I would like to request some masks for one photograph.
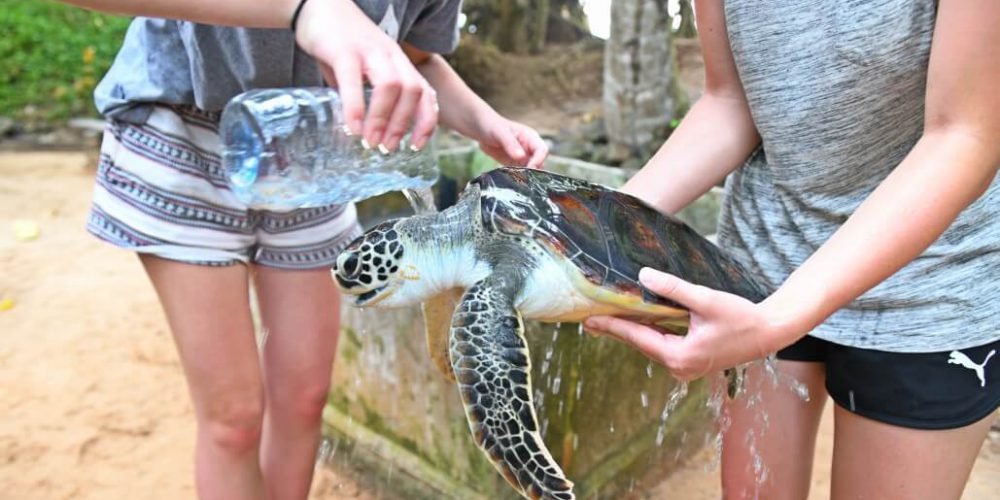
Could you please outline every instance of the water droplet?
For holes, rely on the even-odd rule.
[[[671,391],[668,396],[668,400],[661,414],[661,421],[666,422],[669,416],[680,403],[688,394],[688,386],[687,382],[679,382]]]
[[[552,393],[554,394],[558,394],[561,383],[561,377],[557,375],[554,380],[552,384]]]
[[[640,394],[641,403],[643,408],[649,407],[648,406],[649,402],[648,398],[648,394],[644,391],[643,390]]]
[[[579,400],[581,396],[583,383],[583,379],[577,381],[576,388],[576,399]]]
[[[582,337],[584,335],[584,331],[583,324],[581,323],[579,324],[578,325],[578,335]]]
[[[807,386],[795,379],[790,377],[790,382],[791,388],[800,399],[804,402],[810,402],[810,394]]]
[[[653,367],[652,362],[649,362],[646,367],[646,372],[647,378],[652,378],[653,372]]]
[[[258,350],[261,351],[263,350],[268,338],[269,333],[269,329],[263,327],[259,329],[258,342]]]
[[[331,440],[323,438],[317,451],[316,463],[320,465],[328,463],[332,453],[332,445]]]

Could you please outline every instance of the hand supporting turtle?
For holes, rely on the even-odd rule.
[[[690,310],[690,321],[687,335],[677,335],[649,326],[610,316],[595,316],[585,320],[585,327],[592,332],[606,334],[639,350],[652,359],[666,366],[673,376],[686,381],[762,358],[795,340],[769,320],[765,303],[756,304],[742,297],[685,281],[675,276],[649,268],[643,268],[638,275],[642,285],[664,298],[677,302]]]

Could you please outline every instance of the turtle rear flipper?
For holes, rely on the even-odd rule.
[[[462,288],[455,288],[444,291],[421,304],[424,317],[426,341],[430,358],[441,373],[448,379],[454,381],[455,379],[449,357],[449,350],[448,341],[452,318],[464,292]]]
[[[564,500],[574,499],[573,486],[546,448],[539,431],[531,394],[530,363],[521,316],[513,306],[513,291],[504,289],[502,280],[487,278],[468,290],[455,313],[452,324],[450,350],[452,364],[473,437],[505,479],[526,498]]]

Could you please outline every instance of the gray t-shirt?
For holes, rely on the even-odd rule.
[[[727,195],[721,220],[720,243],[733,251],[772,286],[777,286],[827,240],[911,150],[922,134],[927,67],[936,13],[935,2],[927,0],[852,0],[846,2],[727,0],[726,19],[732,51],[762,143],[751,159],[727,180]],[[976,201],[962,212],[947,231],[917,259],[834,315],[811,334],[839,344],[897,352],[929,352],[973,347],[1000,338],[1000,178]]]
[[[292,31],[285,29],[254,29],[213,26],[181,21],[139,17],[130,24],[122,47],[109,71],[95,89],[95,104],[104,116],[136,123],[144,123],[150,112],[150,103],[189,105],[208,111],[219,111],[234,95],[256,88],[323,86],[323,79],[315,61],[296,46]],[[462,0],[356,0],[356,4],[391,37],[428,52],[445,53],[452,51],[458,42],[458,18]]]

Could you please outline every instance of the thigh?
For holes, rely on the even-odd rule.
[[[264,371],[270,399],[311,391],[316,398],[325,398],[328,385],[339,332],[339,295],[333,283],[330,270],[325,268],[299,271],[285,270],[256,265],[255,279],[262,323],[267,333],[263,348]],[[274,391],[277,386],[296,390]]]
[[[838,405],[835,409],[835,434],[831,498],[836,499],[959,499],[992,420],[991,415],[964,427],[942,430],[926,430],[902,427],[873,420],[851,412]]]
[[[188,264],[143,254],[141,259],[161,301],[175,340],[197,411],[201,415],[213,405],[224,406],[235,401],[243,401],[252,404],[261,399],[261,386],[257,351],[249,308],[247,267],[240,265],[215,267]]]
[[[776,366],[781,378],[776,385],[761,363],[754,364],[747,372],[747,394],[726,404],[725,411],[731,421],[723,436],[722,472],[723,490],[726,498],[805,499],[808,493],[816,433],[826,398],[824,387],[824,364],[820,362],[777,360]],[[809,391],[808,402],[790,388],[789,377],[804,385]]]

